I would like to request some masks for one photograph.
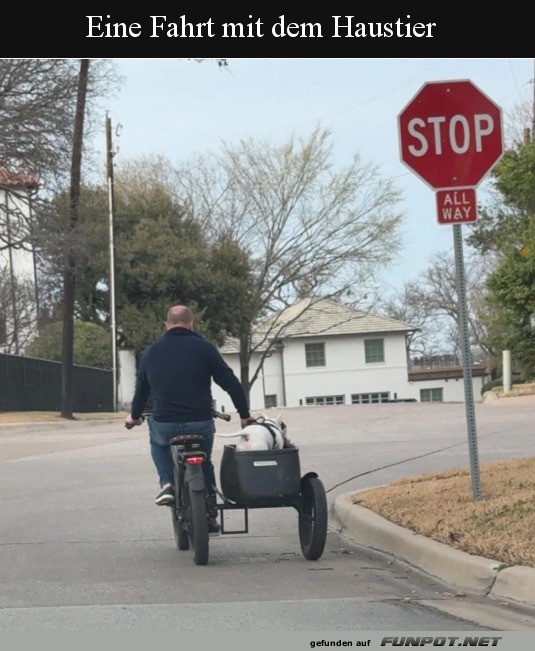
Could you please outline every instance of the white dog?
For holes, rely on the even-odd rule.
[[[282,449],[284,447],[290,445],[286,435],[287,429],[285,424],[281,419],[279,414],[279,417],[272,419],[263,416],[259,417],[255,423],[248,425],[238,432],[232,433],[228,433],[216,432],[216,436],[232,438],[239,437],[236,446],[236,450],[241,451]]]

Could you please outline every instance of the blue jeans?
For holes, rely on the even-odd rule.
[[[160,486],[169,483],[174,483],[173,462],[169,441],[174,435],[190,433],[201,434],[204,438],[201,448],[206,453],[206,459],[202,466],[206,484],[209,492],[215,491],[216,483],[214,467],[211,458],[214,440],[215,426],[213,420],[185,422],[158,422],[150,415],[147,419],[151,451],[151,455],[159,476]]]

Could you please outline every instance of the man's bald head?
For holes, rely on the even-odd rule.
[[[183,327],[191,330],[193,327],[193,313],[187,306],[178,305],[170,308],[167,315],[166,330],[176,327]]]

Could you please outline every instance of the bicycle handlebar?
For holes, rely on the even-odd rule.
[[[212,410],[212,415],[213,413],[214,418],[219,418],[228,422],[231,420],[231,415],[220,412],[216,410]]]
[[[223,413],[218,411],[214,409],[213,411],[212,409],[212,416],[215,418],[219,418],[228,422],[232,419],[230,414]],[[131,424],[125,423],[125,427],[129,430],[136,426],[135,424]],[[146,417],[149,414],[142,414],[141,417],[141,422],[145,421]]]

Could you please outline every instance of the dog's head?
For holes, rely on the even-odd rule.
[[[279,412],[278,416],[269,417],[265,414],[257,418],[257,422],[265,422],[274,424],[281,433],[284,438],[286,438],[287,431],[287,427],[285,423],[282,419],[282,412]]]

